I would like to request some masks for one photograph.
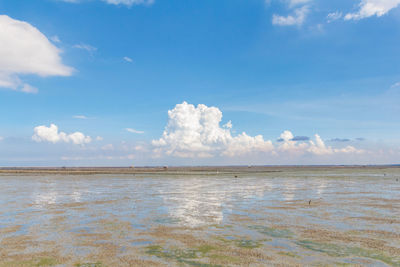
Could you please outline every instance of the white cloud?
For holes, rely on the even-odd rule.
[[[120,4],[129,6],[136,5],[150,5],[154,3],[154,0],[102,0],[105,2],[109,4],[120,5]]]
[[[295,137],[294,136],[290,131],[286,130],[280,135],[280,137],[281,139],[286,142],[293,141],[291,140]]]
[[[130,128],[126,128],[126,132],[127,131],[131,133],[139,134],[143,134],[144,132],[145,131],[141,131]]]
[[[88,117],[84,115],[76,115],[74,116],[73,117],[73,118],[78,119],[88,119]]]
[[[135,155],[133,154],[126,154],[128,155],[114,156],[107,156],[103,155],[93,156],[63,156],[59,158],[63,161],[75,161],[92,160],[90,161],[97,160],[131,160],[135,159]]]
[[[289,7],[291,7],[304,4],[311,2],[313,0],[289,0]]]
[[[28,84],[24,84],[20,90],[21,90],[21,92],[34,94],[38,93],[38,89]]]
[[[324,143],[320,136],[317,134],[315,134],[315,142],[311,140],[310,141],[310,145],[307,151],[313,154],[320,155],[333,154],[334,150],[329,146],[327,147]]]
[[[124,60],[128,62],[132,62],[134,61],[130,58],[126,56],[122,58],[124,59]]]
[[[308,149],[308,152],[310,152],[316,155],[327,155],[337,153],[350,153],[361,154],[365,152],[364,150],[356,149],[355,147],[351,146],[347,146],[343,148],[339,149],[335,149],[329,146],[326,146],[322,139],[321,138],[318,134],[315,134],[315,143],[312,141],[310,141],[310,145]]]
[[[283,16],[278,15],[274,14],[272,20],[273,25],[285,26],[302,25],[304,22],[308,13],[309,13],[309,7],[307,6],[303,6],[303,7],[295,9],[293,15]]]
[[[343,15],[342,12],[337,11],[335,12],[329,13],[327,16],[327,22],[329,23],[331,22],[339,19],[342,18]]]
[[[361,0],[358,11],[354,13],[349,13],[345,15],[344,19],[347,20],[357,20],[374,16],[380,17],[386,14],[391,10],[399,6],[400,4],[400,0]]]
[[[288,153],[294,155],[302,155],[308,153],[319,156],[336,154],[339,153],[344,153],[348,154],[352,153],[359,154],[366,152],[363,150],[357,149],[352,146],[347,146],[343,148],[333,148],[330,146],[326,146],[324,142],[321,137],[317,134],[315,134],[315,141],[310,140],[309,142],[302,142],[294,141],[293,135],[290,131],[286,130],[280,135],[280,139],[281,143],[277,148],[277,152]]]
[[[59,132],[57,126],[51,123],[50,127],[42,126],[38,126],[34,128],[34,134],[32,137],[33,140],[37,142],[47,142],[54,143],[63,142],[68,143],[70,142],[74,144],[81,145],[88,143],[90,143],[92,140],[90,136],[86,136],[82,133],[80,132],[76,132],[69,134],[67,134],[63,132]]]
[[[231,129],[233,127],[232,123],[233,122],[229,121],[227,123],[222,126],[229,129]]]
[[[290,154],[303,154],[307,146],[307,144],[302,142],[298,142],[293,140],[294,136],[291,131],[285,130],[280,136],[280,137],[279,141],[283,142],[277,147],[278,152],[287,152]]]
[[[56,43],[60,43],[61,41],[57,35],[50,37],[51,41],[55,42]]]
[[[91,54],[97,50],[97,48],[93,46],[87,44],[81,43],[82,44],[77,44],[73,46],[75,48],[85,50]]]
[[[37,92],[37,89],[21,81],[19,76],[29,74],[38,75],[43,77],[52,76],[71,76],[73,69],[63,64],[60,55],[61,51],[50,42],[38,29],[26,22],[13,19],[6,15],[0,15],[0,87],[32,93]]]
[[[152,141],[156,153],[176,156],[179,157],[211,157],[217,155],[223,155],[232,157],[253,152],[270,152],[274,149],[271,141],[265,141],[261,135],[253,137],[249,136],[244,132],[237,136],[233,137],[229,127],[221,128],[220,123],[222,119],[222,113],[217,107],[208,107],[200,103],[196,108],[194,105],[184,102],[181,104],[177,104],[174,109],[168,111],[169,120],[161,138],[157,140]]]
[[[102,141],[103,139],[103,137],[99,136],[97,136],[96,139],[96,141]]]
[[[0,141],[3,141],[4,139],[4,137],[0,136]]]
[[[108,144],[103,146],[100,148],[103,150],[114,150],[114,148],[113,144]]]

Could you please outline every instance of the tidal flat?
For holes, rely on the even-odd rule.
[[[400,266],[400,167],[268,167],[217,168],[115,169],[0,169],[0,266],[228,266]]]

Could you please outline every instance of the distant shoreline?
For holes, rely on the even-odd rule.
[[[211,174],[217,174],[252,173],[276,172],[289,171],[326,171],[334,169],[349,169],[353,170],[358,169],[363,170],[368,169],[372,169],[376,170],[381,169],[385,169],[400,168],[400,165],[293,165],[291,166],[177,166],[165,167],[161,166],[157,167],[0,167],[0,174],[58,174],[73,175],[96,174],[172,174],[170,175],[179,174],[202,174],[206,175]]]

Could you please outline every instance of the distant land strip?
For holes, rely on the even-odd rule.
[[[180,175],[204,175],[227,174],[266,173],[276,172],[305,171],[325,171],[341,169],[361,169],[359,170],[373,169],[377,170],[379,169],[400,168],[400,165],[316,165],[299,165],[297,166],[174,166],[170,167],[165,166],[151,167],[0,167],[0,174],[54,174],[77,175],[110,174],[157,174]]]

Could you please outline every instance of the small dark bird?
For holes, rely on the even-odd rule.
[[[398,181],[398,178],[395,180]]]
[[[309,200],[309,206],[311,204],[311,200]]]
[[[235,174],[235,178],[238,178],[237,174],[236,176]]]

